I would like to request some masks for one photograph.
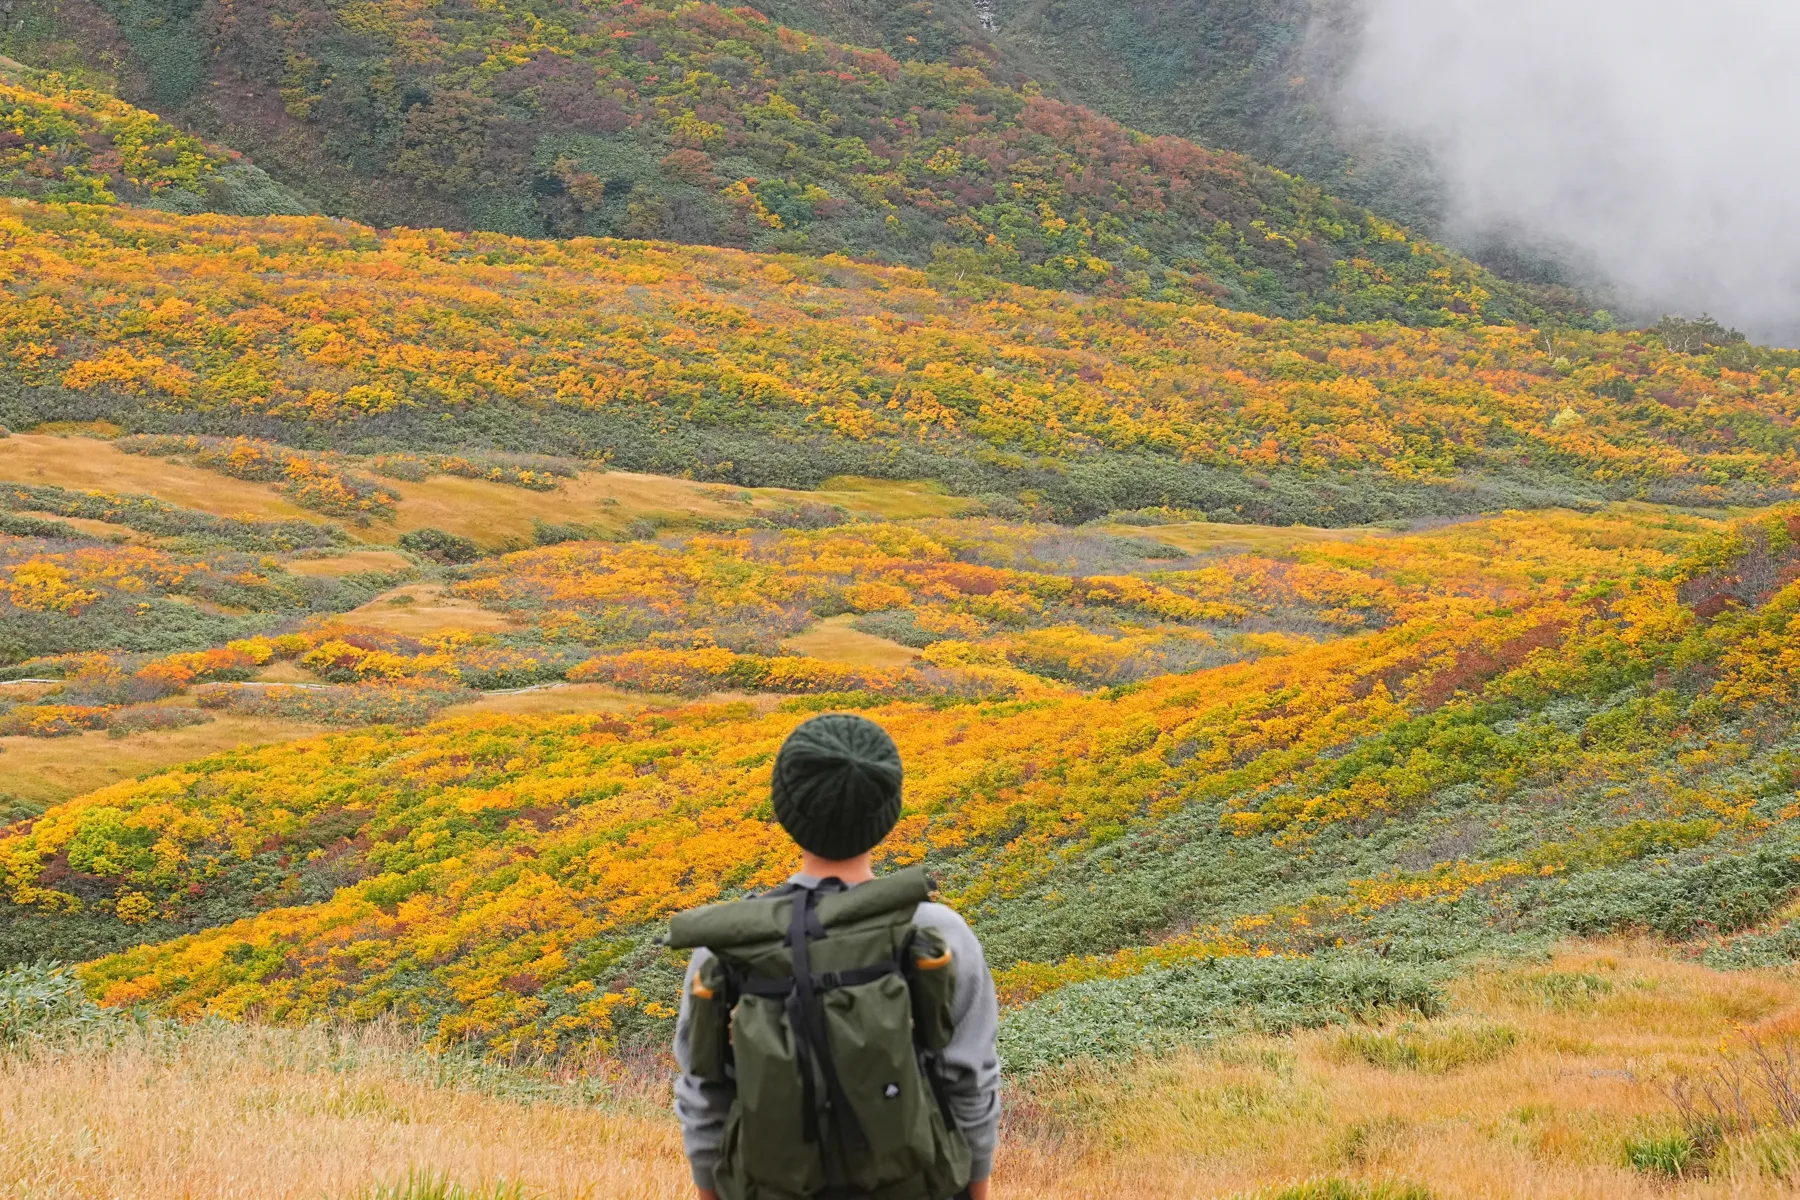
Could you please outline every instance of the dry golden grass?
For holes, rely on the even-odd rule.
[[[348,1200],[378,1185],[405,1180],[409,1169],[446,1175],[470,1188],[501,1180],[521,1182],[530,1193],[570,1200],[647,1200],[683,1194],[686,1171],[668,1120],[638,1102],[609,1111],[550,1103],[523,1103],[437,1086],[420,1078],[418,1058],[399,1047],[385,1052],[377,1035],[350,1039],[353,1058],[319,1031],[237,1030],[204,1029],[164,1046],[131,1037],[116,1046],[0,1057],[0,1193],[12,1200]]]
[[[627,692],[603,684],[583,683],[559,683],[525,690],[490,693],[475,701],[445,709],[443,715],[449,717],[480,713],[539,714],[603,712],[614,713],[637,712],[647,709],[686,707],[698,704],[746,703],[760,712],[770,711],[787,697],[780,695],[715,692],[696,698],[650,693]]]
[[[106,539],[142,545],[150,545],[158,541],[155,537],[119,524],[84,518],[50,516],[42,514],[32,514],[39,519],[53,521],[69,526],[75,531]]]
[[[257,671],[252,678],[257,682],[280,683],[319,683],[323,681],[318,676],[292,660],[278,659]]]
[[[786,639],[785,649],[792,653],[821,660],[859,666],[885,667],[906,665],[918,659],[919,651],[891,640],[853,629],[854,613],[824,619],[802,633]]]
[[[52,421],[39,423],[31,428],[30,432],[34,434],[63,437],[81,437],[107,439],[119,437],[125,432],[124,428],[112,422],[102,419],[89,421]],[[19,65],[6,60],[13,68]]]
[[[344,615],[343,620],[349,623],[377,628],[400,634],[417,637],[457,630],[476,632],[497,632],[513,627],[515,621],[506,614],[483,608],[474,602],[449,595],[445,586],[436,583],[420,582],[406,585],[383,594]]]
[[[177,729],[145,731],[117,739],[99,731],[58,738],[0,737],[0,793],[11,793],[36,802],[53,803],[126,779],[240,746],[297,739],[324,731],[322,726],[271,718],[224,714],[206,724]]]
[[[640,519],[677,528],[698,518],[729,520],[807,502],[839,505],[856,514],[893,519],[955,515],[973,502],[944,494],[938,485],[845,477],[812,492],[773,488],[743,489],[623,471],[589,471],[547,493],[486,481],[441,475],[417,482],[382,479],[383,487],[399,497],[396,519],[356,531],[367,542],[392,545],[403,532],[430,526],[466,536],[491,549],[511,540],[530,542],[536,522],[585,524],[615,534]],[[323,519],[282,499],[273,486],[235,479],[168,459],[124,454],[102,438],[78,435],[95,432],[87,425],[70,425],[55,434],[41,432],[0,439],[0,479],[67,487],[148,494],[176,504],[228,516]],[[112,532],[115,527],[72,521],[92,532]],[[321,569],[295,565],[305,573],[326,573]],[[342,571],[386,568],[345,566]]]
[[[1369,536],[1370,528],[1325,528],[1301,526],[1267,526],[1193,522],[1156,526],[1140,526],[1121,524],[1103,524],[1102,531],[1118,536],[1159,541],[1191,553],[1219,550],[1277,553],[1293,547],[1335,541],[1351,541]]]
[[[654,704],[678,702],[672,698],[625,692],[603,684],[578,683],[574,684],[557,684],[541,688],[488,695],[477,701],[446,710],[447,717],[478,713],[536,714],[597,712],[620,713],[639,711]]]
[[[1517,1043],[1496,1058],[1434,1073],[1374,1066],[1346,1048],[1343,1032],[1321,1031],[1290,1038],[1246,1039],[1121,1071],[1073,1070],[1040,1080],[1014,1119],[1030,1137],[1013,1140],[1006,1163],[1010,1195],[1106,1199],[1122,1194],[1214,1197],[1313,1178],[1396,1179],[1425,1185],[1438,1197],[1770,1197],[1795,1195],[1792,1185],[1750,1173],[1672,1182],[1622,1165],[1626,1137],[1671,1129],[1670,1109],[1655,1083],[1670,1068],[1695,1067],[1742,1028],[1782,1031],[1800,1023],[1800,988],[1790,973],[1723,973],[1662,958],[1647,947],[1568,947],[1550,964],[1468,979],[1456,989],[1455,1013],[1429,1025],[1452,1026],[1477,1020],[1516,1033]]]
[[[373,526],[362,534],[368,541],[394,543],[402,532],[432,526],[464,536],[491,550],[509,539],[531,542],[535,521],[588,523],[608,530],[621,528],[642,511],[639,504],[607,506],[604,499],[637,492],[623,478],[609,474],[585,474],[552,492],[536,492],[489,481],[440,476],[417,482],[384,480],[383,485],[400,497],[395,523]]]
[[[696,518],[719,520],[743,518],[802,503],[837,504],[856,514],[897,519],[955,514],[972,502],[947,495],[927,484],[853,479],[831,480],[819,492],[768,488],[744,489],[631,472],[587,472],[550,492],[535,492],[487,481],[441,476],[418,482],[384,481],[400,497],[395,524],[373,527],[362,535],[371,541],[393,543],[402,532],[428,526],[458,533],[491,548],[509,539],[530,541],[536,521],[583,524],[616,534],[638,519],[678,528]]]
[[[293,559],[285,563],[287,571],[299,575],[336,577],[365,572],[390,572],[411,569],[414,564],[405,555],[389,550],[364,550],[326,557]]]
[[[1444,1028],[1506,1028],[1516,1037],[1497,1057],[1441,1058],[1432,1072],[1371,1066],[1337,1030],[1229,1041],[1215,1048],[1122,1067],[1067,1069],[1013,1090],[994,1194],[1007,1200],[1114,1200],[1121,1196],[1231,1197],[1309,1179],[1392,1180],[1424,1185],[1440,1200],[1513,1197],[1758,1198],[1794,1195],[1794,1188],[1734,1159],[1721,1174],[1671,1181],[1622,1166],[1626,1137],[1670,1128],[1671,1112],[1655,1082],[1669,1068],[1694,1067],[1741,1030],[1780,1033],[1800,1028],[1800,982],[1784,972],[1721,973],[1664,958],[1648,945],[1568,946],[1550,962],[1471,978],[1455,988],[1455,1012],[1413,1034]],[[507,1178],[548,1199],[684,1195],[678,1136],[656,1088],[639,1084],[611,1111],[545,1102],[522,1104],[421,1082],[420,1058],[395,1037],[374,1031],[350,1038],[358,1063],[348,1067],[321,1032],[201,1029],[160,1052],[136,1044],[0,1061],[0,1193],[11,1197],[344,1197],[417,1168],[471,1184]]]
[[[363,535],[373,541],[394,542],[402,532],[429,526],[466,536],[491,549],[509,539],[531,542],[536,521],[585,524],[609,532],[621,531],[638,518],[676,525],[693,517],[724,518],[751,514],[754,506],[726,500],[732,492],[689,481],[627,472],[590,472],[565,482],[554,492],[536,492],[489,481],[440,476],[417,482],[383,481],[401,497],[396,523],[372,528]]]
[[[249,516],[257,518],[319,518],[281,498],[270,486],[232,478],[160,458],[125,454],[106,441],[87,437],[63,437],[38,434],[17,434],[0,440],[0,479],[78,489],[149,494],[168,502],[224,516]]]
[[[757,501],[796,504],[811,502],[839,505],[855,514],[892,520],[955,516],[975,505],[973,500],[948,494],[941,485],[933,481],[895,481],[843,475],[827,480],[815,491],[765,488],[751,490]]]

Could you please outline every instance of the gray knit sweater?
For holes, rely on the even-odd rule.
[[[915,924],[939,930],[953,954],[957,972],[953,1037],[940,1059],[951,1109],[974,1154],[972,1180],[981,1181],[991,1174],[1000,1113],[1000,1069],[996,1047],[998,1012],[995,988],[980,943],[960,915],[940,903],[922,903],[916,909]],[[683,1129],[685,1148],[697,1187],[713,1189],[715,1167],[734,1090],[733,1084],[708,1082],[690,1073],[686,1050],[690,986],[684,986],[673,1051],[681,1071],[675,1087],[675,1110]],[[700,948],[690,959],[687,975],[689,983],[709,952]],[[818,878],[798,873],[789,881],[810,888],[818,887]]]

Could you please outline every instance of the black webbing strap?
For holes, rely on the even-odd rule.
[[[954,1129],[959,1126],[951,1105],[946,1082],[943,1077],[938,1056],[934,1054],[922,1054],[920,1065],[945,1123],[946,1129]]]
[[[834,1133],[842,1143],[859,1151],[869,1147],[866,1135],[841,1083],[831,1052],[822,1013],[815,990],[809,953],[810,926],[819,924],[813,908],[817,895],[811,888],[794,895],[790,942],[793,971],[793,992],[788,1005],[798,1047],[809,1040],[826,1086]],[[800,1065],[805,1083],[806,1120],[809,1140],[816,1140],[817,1132],[809,1065],[803,1061]]]
[[[790,991],[785,1006],[789,1025],[794,1037],[796,1065],[801,1076],[802,1090],[802,1124],[803,1140],[808,1144],[817,1144],[821,1141],[818,1120],[818,1108],[810,1033],[807,1029],[796,992]]]
[[[735,1067],[735,1059],[732,1034],[732,1021],[741,994],[741,973],[731,962],[721,959],[720,963],[723,969],[725,994],[724,1003],[717,1006],[718,1018],[721,1024],[720,1043],[722,1048],[721,1069]]]

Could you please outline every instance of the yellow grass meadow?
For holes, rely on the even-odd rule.
[[[0,790],[43,804],[54,803],[128,779],[242,746],[297,739],[324,732],[322,726],[281,718],[225,714],[208,723],[181,728],[145,731],[118,739],[98,730],[54,739],[19,736],[0,737]]]
[[[305,519],[311,514],[284,499],[271,487],[168,461],[123,453],[106,441],[94,437],[30,433],[0,438],[0,478],[31,484],[48,484],[73,489],[148,494],[171,503],[222,516],[249,516],[261,519]]]
[[[1568,944],[1543,961],[1471,975],[1453,988],[1451,1011],[1430,1022],[1227,1039],[1208,1048],[1117,1066],[1070,1065],[1013,1085],[994,1194],[1007,1200],[1112,1200],[1115,1196],[1270,1197],[1309,1181],[1421,1188],[1435,1200],[1585,1197],[1771,1198],[1793,1194],[1793,1182],[1743,1153],[1704,1176],[1671,1179],[1630,1169],[1625,1143],[1674,1128],[1664,1081],[1704,1070],[1750,1035],[1778,1038],[1800,1028],[1800,986],[1789,972],[1720,972],[1670,958],[1648,942]],[[351,1200],[410,1177],[445,1177],[474,1191],[507,1183],[544,1200],[630,1200],[681,1195],[687,1183],[660,1063],[599,1064],[601,1087],[576,1062],[551,1073],[430,1058],[397,1026],[280,1029],[210,1022],[173,1034],[127,1035],[110,1043],[0,1051],[0,1191],[16,1200],[228,1200]],[[1440,1048],[1412,1065],[1386,1057],[1380,1048],[1401,1043]]]
[[[856,515],[879,519],[910,519],[951,516],[970,507],[970,500],[945,494],[936,484],[852,478],[832,479],[816,492],[776,488],[737,488],[632,472],[604,470],[598,464],[549,492],[536,492],[485,480],[439,475],[419,481],[384,480],[382,486],[397,497],[394,519],[355,530],[357,537],[376,546],[392,545],[402,533],[426,527],[440,528],[492,547],[508,539],[531,541],[536,522],[578,522],[603,531],[618,532],[637,519],[678,527],[698,520],[729,521],[803,504],[833,505]],[[173,459],[124,453],[84,423],[61,432],[16,434],[0,440],[0,479],[86,490],[146,494],[171,503],[222,516],[267,519],[320,519],[283,497],[274,485],[227,476]],[[320,560],[310,571],[325,574],[385,569],[392,563],[369,550]],[[74,518],[69,523],[94,534],[132,538],[130,529]]]

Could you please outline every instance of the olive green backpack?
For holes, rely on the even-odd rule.
[[[677,948],[707,947],[713,954],[689,982],[688,1069],[704,1079],[736,1082],[715,1179],[722,1200],[816,1200],[832,1196],[881,1200],[947,1200],[968,1185],[971,1153],[947,1106],[934,1058],[951,1040],[955,978],[951,954],[938,931],[913,924],[916,907],[930,896],[924,869],[912,868],[848,889],[829,879],[816,890],[790,884],[766,896],[694,909],[674,916],[667,944]]]

